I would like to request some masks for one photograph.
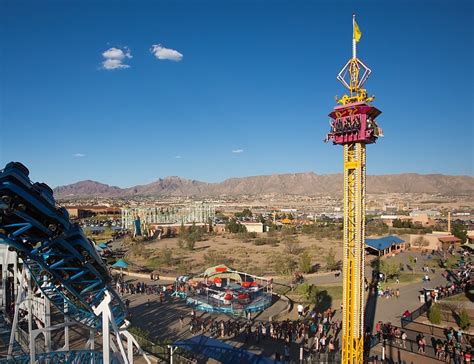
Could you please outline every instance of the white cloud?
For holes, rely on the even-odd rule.
[[[181,159],[183,157],[181,155],[177,155],[173,158],[177,159]]]
[[[102,69],[108,70],[121,69],[125,69],[131,67],[123,62],[127,60],[132,58],[130,50],[125,46],[123,49],[112,47],[102,53],[104,59],[102,63]]]
[[[154,55],[157,59],[162,60],[181,61],[183,58],[183,54],[173,49],[163,47],[161,44],[156,44],[152,46],[150,50]]]
[[[86,156],[85,154],[81,153],[77,153],[73,154],[73,157],[78,158],[82,158]]]
[[[237,153],[235,154],[242,153],[243,153],[244,150],[242,149],[236,149],[231,151],[233,152],[231,153]]]

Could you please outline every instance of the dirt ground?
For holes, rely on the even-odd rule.
[[[297,252],[290,254],[285,243],[281,241],[282,237],[278,237],[280,241],[277,246],[267,245],[256,245],[252,242],[244,242],[237,236],[233,234],[210,235],[207,240],[197,242],[193,251],[179,247],[178,238],[167,238],[141,243],[130,249],[126,260],[138,266],[145,266],[163,274],[182,274],[191,272],[196,273],[202,272],[205,268],[222,263],[230,265],[235,269],[259,275],[275,275],[275,261],[290,259],[298,261],[300,253],[304,251],[308,252],[315,272],[324,270],[325,264],[325,257],[330,248],[334,250],[336,261],[342,260],[342,242],[325,238],[316,238],[310,235],[300,234],[292,236],[297,242]],[[161,257],[165,249],[171,249],[172,257],[166,264]],[[267,233],[258,234],[258,238],[267,238]]]

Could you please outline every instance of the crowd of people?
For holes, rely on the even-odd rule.
[[[158,295],[161,297],[166,295],[169,291],[174,290],[172,286],[168,285],[148,284],[144,282],[126,282],[119,276],[114,277],[116,291],[121,295],[136,295],[134,294]]]
[[[264,341],[272,341],[284,344],[284,354],[280,353],[275,357],[287,356],[287,346],[293,344],[303,345],[308,353],[330,353],[336,351],[339,347],[339,343],[338,336],[342,329],[342,322],[338,320],[334,319],[334,310],[330,309],[326,311],[317,313],[313,311],[307,313],[306,317],[302,317],[296,320],[291,320],[277,321],[273,320],[267,321],[260,321],[240,318],[240,319],[231,318],[226,320],[217,320],[213,318],[201,318],[197,317],[193,309],[191,313],[191,318],[188,324],[190,332],[194,335],[201,334],[205,334],[222,339],[234,338],[239,336],[247,344],[258,344]],[[186,329],[185,319],[183,315],[179,317],[181,329]]]
[[[387,286],[388,287],[382,288],[379,281],[378,284],[378,295],[379,297],[390,298],[395,297],[398,299],[400,296],[400,292],[399,288],[394,289]]]
[[[448,363],[459,364],[470,363],[472,356],[472,345],[461,330],[456,330],[452,327],[445,330],[445,339],[434,339],[432,344],[435,349],[435,355],[439,360],[443,360]]]
[[[378,321],[375,327],[375,338],[381,343],[399,346],[401,348],[415,351],[419,354],[423,355],[427,355],[427,348],[428,346],[436,358],[451,364],[466,364],[471,362],[473,352],[471,344],[471,337],[466,335],[462,330],[456,330],[452,328],[446,329],[444,338],[432,336],[428,343],[424,334],[402,329],[393,325],[389,322],[385,323]],[[408,332],[414,337],[409,339]]]

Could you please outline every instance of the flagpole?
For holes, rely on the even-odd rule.
[[[355,30],[355,13],[353,13],[353,30],[352,47],[352,58],[355,59],[356,57],[356,47]]]

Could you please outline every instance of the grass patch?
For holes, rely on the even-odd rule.
[[[421,282],[421,281],[424,276],[424,274],[423,273],[415,272],[411,273],[407,272],[404,272],[400,274],[399,278],[399,282],[402,283],[408,283]],[[396,281],[396,279],[394,280],[392,280],[392,282]]]
[[[154,257],[149,259],[148,259],[145,264],[145,267],[153,270],[157,269],[163,266],[163,265],[159,257]]]
[[[333,300],[342,299],[343,289],[342,285],[316,285],[316,288],[320,291],[326,291],[327,293]],[[298,295],[303,296],[304,294],[304,285],[298,285],[295,289],[294,293]]]
[[[443,301],[448,301],[453,302],[451,301],[460,302],[470,302],[469,298],[467,297],[465,293],[461,293],[459,294],[445,298],[444,297]]]
[[[401,272],[398,278],[399,280],[399,284],[409,284],[417,282],[421,282],[424,276],[424,273],[414,272]],[[383,288],[384,288],[391,285],[396,284],[396,278],[392,278],[387,280],[387,282],[381,282],[382,289]]]
[[[321,290],[325,290],[327,291],[329,296],[331,296],[333,300],[342,299],[343,295],[343,287],[340,285],[332,285],[324,286],[325,285],[317,287]]]
[[[273,291],[275,294],[284,295],[289,294],[287,293],[291,292],[291,288],[283,285],[275,284],[274,287]]]
[[[448,254],[446,261],[445,261],[446,267],[445,265],[446,268],[451,269],[456,268],[458,265],[459,258],[455,256],[449,255]],[[431,268],[441,268],[442,266],[441,262],[445,260],[440,257],[435,257],[425,263],[425,264]]]

